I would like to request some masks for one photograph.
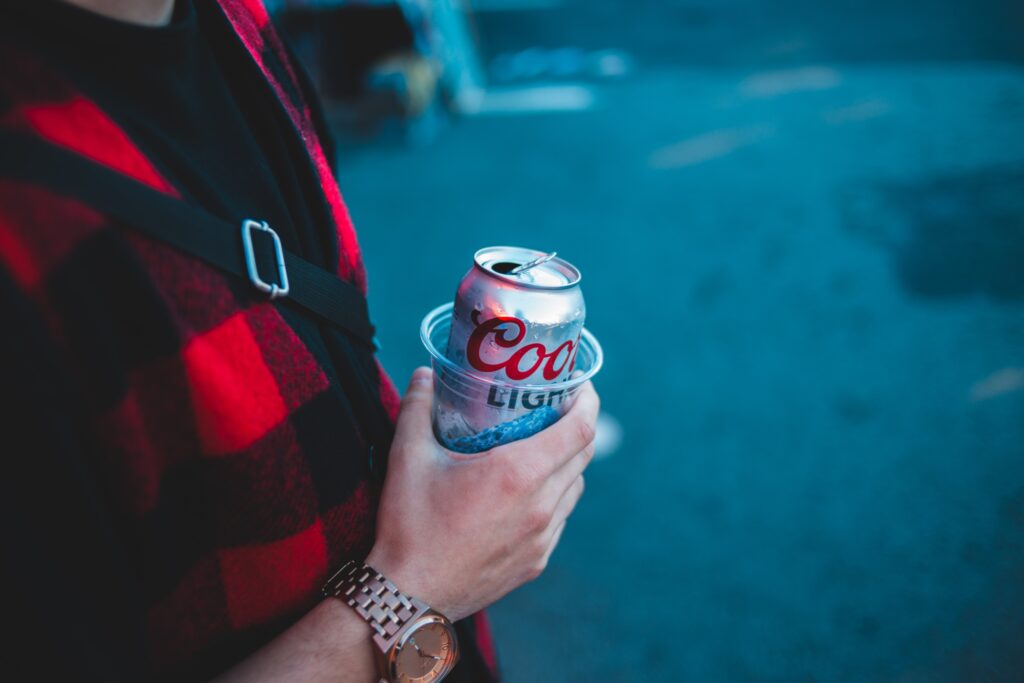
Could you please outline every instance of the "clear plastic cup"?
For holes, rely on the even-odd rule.
[[[438,441],[450,450],[462,453],[476,453],[535,434],[555,422],[566,413],[574,401],[579,388],[600,370],[603,360],[603,352],[595,337],[587,330],[583,330],[575,361],[575,370],[571,378],[554,384],[534,385],[513,384],[475,373],[453,363],[445,355],[448,344],[453,304],[449,303],[436,308],[426,315],[421,325],[421,338],[431,358],[434,375],[433,430]]]

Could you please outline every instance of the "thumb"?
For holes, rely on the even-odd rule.
[[[433,373],[428,367],[419,367],[413,373],[409,385],[402,399],[396,427],[394,442],[396,446],[411,441],[419,441],[425,438],[433,439],[431,421],[431,411],[433,399]]]

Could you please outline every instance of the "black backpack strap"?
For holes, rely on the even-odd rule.
[[[249,219],[235,226],[199,207],[167,195],[75,153],[26,134],[0,129],[0,177],[32,183],[76,199],[103,213],[124,221],[128,226],[230,274],[246,279],[270,298],[303,310],[338,328],[360,343],[376,348],[374,329],[370,321],[366,299],[357,288],[334,274],[282,249],[277,234],[264,222]],[[260,270],[259,264],[271,264],[270,274]]]

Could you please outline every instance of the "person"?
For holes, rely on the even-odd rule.
[[[6,321],[0,339],[0,374],[6,397],[0,420],[6,443],[4,486],[6,675],[13,680],[377,681],[382,672],[369,624],[356,609],[319,591],[340,567],[370,565],[406,595],[454,622],[460,659],[446,681],[493,681],[499,676],[483,609],[543,570],[583,489],[583,472],[592,456],[598,396],[588,384],[564,419],[531,438],[470,458],[442,450],[431,433],[431,371],[418,369],[401,400],[373,353],[344,332],[163,241],[59,188],[0,173],[0,296]],[[0,5],[0,131],[63,150],[234,224],[256,216],[275,228],[283,246],[366,293],[366,280],[355,236],[328,160],[335,158],[308,83],[257,0],[20,0]],[[432,667],[437,657],[416,644],[413,665]],[[7,169],[25,161],[0,147]]]

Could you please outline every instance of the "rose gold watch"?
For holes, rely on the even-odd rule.
[[[415,598],[403,594],[379,572],[371,567],[354,561],[349,561],[329,579],[322,589],[324,596],[338,598],[354,609],[372,628],[375,655],[382,683],[439,683],[448,675],[458,660],[458,642],[454,627],[446,617]]]

